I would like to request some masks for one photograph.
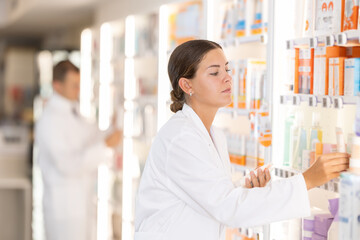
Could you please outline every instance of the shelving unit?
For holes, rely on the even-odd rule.
[[[157,85],[158,75],[158,40],[159,18],[158,13],[148,13],[150,14],[132,15],[126,18],[125,44],[124,93],[124,142],[123,151],[124,155],[122,181],[123,190],[122,193],[122,239],[134,239],[134,232],[135,199],[140,179],[151,144],[156,132],[158,97],[158,89]]]
[[[319,96],[307,94],[295,94],[293,95],[281,95],[280,98],[280,104],[285,104],[297,106],[301,103],[303,102],[307,103],[309,107],[317,107],[318,105],[324,108],[328,108],[332,107],[336,109],[340,109],[344,107],[344,105],[355,105],[357,100],[357,96],[327,96],[329,95]]]
[[[340,126],[344,130],[345,141],[347,142],[347,135],[354,132],[355,109],[357,102],[357,96],[338,96],[303,94],[295,94],[291,92],[288,83],[295,80],[295,75],[291,75],[301,69],[296,69],[296,65],[292,54],[294,49],[316,49],[320,47],[330,47],[335,46],[348,47],[359,46],[360,30],[352,30],[341,32],[332,31],[330,28],[328,33],[316,31],[318,29],[313,25],[314,33],[305,32],[305,17],[306,6],[303,10],[300,6],[305,4],[305,2],[299,2],[295,5],[289,2],[275,3],[274,10],[275,21],[274,44],[274,67],[273,84],[278,87],[274,88],[273,103],[274,114],[273,115],[273,143],[274,149],[273,154],[274,174],[276,178],[280,178],[289,177],[302,172],[285,166],[284,159],[286,142],[289,142],[289,137],[286,137],[285,124],[289,124],[291,113],[297,113],[302,112],[304,116],[303,126],[308,132],[312,124],[312,116],[315,112],[319,117],[318,122],[322,131],[322,142],[331,145],[336,144],[336,138],[335,129]],[[340,182],[339,178],[331,181],[319,187],[309,191],[310,203],[312,207],[316,207],[324,211],[328,211],[328,199],[339,198]],[[301,236],[302,227],[296,219],[291,222],[297,222],[296,227],[299,230],[292,233],[295,235],[290,235],[279,237],[273,235],[276,231],[281,232],[281,229],[289,228],[289,222],[285,224],[272,224],[271,228],[272,238],[279,239],[296,239]],[[317,24],[320,18],[314,18],[311,24]],[[314,74],[318,69],[314,69],[314,64],[312,70]],[[287,68],[294,72],[287,72]],[[303,26],[297,29],[296,26]],[[309,66],[304,64],[302,67]],[[300,70],[305,72],[308,70]],[[286,84],[286,88],[282,86]]]

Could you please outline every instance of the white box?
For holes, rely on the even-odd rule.
[[[314,73],[313,94],[316,95],[325,95],[326,91],[325,92],[326,72],[326,47],[316,47],[314,51]]]

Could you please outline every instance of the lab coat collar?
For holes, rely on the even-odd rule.
[[[78,109],[78,103],[77,101],[73,101],[69,100],[66,98],[55,92],[54,92],[52,97],[51,100],[51,101],[55,106],[58,110],[67,111],[73,111],[74,107],[77,111]]]
[[[209,134],[205,126],[200,118],[196,113],[190,106],[185,103],[184,104],[182,110],[182,111],[184,114],[192,119],[196,126],[207,138],[211,143],[212,141],[211,137]],[[212,135],[213,133],[213,127],[211,125],[210,131]]]

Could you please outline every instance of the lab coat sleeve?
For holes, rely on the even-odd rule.
[[[89,141],[88,139],[84,139],[84,144],[80,146],[73,145],[66,141],[62,129],[58,128],[47,128],[46,130],[42,129],[39,134],[40,144],[44,150],[48,152],[49,158],[61,173],[68,176],[78,176],[84,173],[95,171],[101,163],[111,159],[113,153],[111,149],[106,146],[104,141],[100,138]]]
[[[233,227],[247,227],[265,224],[276,221],[306,216],[310,214],[310,207],[306,185],[302,175],[298,175],[291,178],[275,181],[267,186],[262,188],[245,189],[241,187],[235,188],[229,176],[223,170],[216,165],[210,150],[209,144],[194,132],[187,131],[174,138],[168,150],[166,164],[166,168],[168,179],[168,188],[175,194],[195,210],[201,214],[207,214],[213,217],[223,224]]]

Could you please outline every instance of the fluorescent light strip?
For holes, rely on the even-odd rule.
[[[167,119],[166,103],[169,98],[169,82],[167,72],[167,57],[168,35],[168,27],[169,9],[165,4],[160,7],[159,18],[159,56],[158,76],[159,74],[158,83],[158,121],[157,125],[158,131],[163,125]]]
[[[90,119],[92,116],[92,107],[91,100],[93,96],[91,86],[92,86],[91,81],[92,81],[91,77],[92,65],[92,33],[90,29],[84,29],[81,34],[81,69],[80,67],[81,72],[80,77],[81,77],[80,88],[80,113],[86,118]]]
[[[134,57],[135,53],[135,20],[134,16],[129,16],[126,18],[125,25],[125,56],[128,57]]]
[[[112,31],[111,27],[109,23],[104,23],[100,29],[100,82],[99,105],[99,128],[102,130],[106,130],[110,125],[110,119],[112,115],[113,111],[111,92],[112,84],[114,80],[113,71],[111,66],[111,62],[113,46],[112,35]]]

